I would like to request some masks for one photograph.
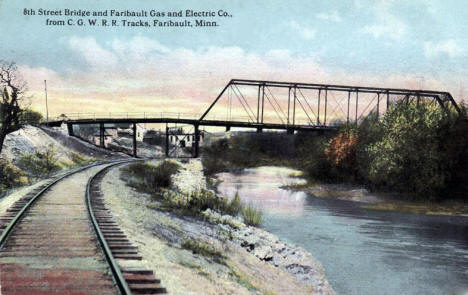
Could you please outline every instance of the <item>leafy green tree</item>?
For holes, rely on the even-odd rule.
[[[380,140],[370,144],[365,148],[369,158],[368,177],[373,186],[390,188],[398,191],[411,193],[417,196],[424,196],[431,199],[436,199],[444,189],[449,179],[453,162],[444,150],[445,141],[446,137],[439,135],[444,130],[454,121],[454,116],[447,116],[441,108],[435,105],[423,104],[397,104],[388,111],[382,121],[379,121]]]

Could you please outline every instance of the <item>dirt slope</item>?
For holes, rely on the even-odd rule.
[[[0,156],[8,160],[15,162],[18,160],[22,153],[32,153],[36,150],[43,150],[50,146],[52,146],[57,152],[59,160],[64,161],[70,161],[70,152],[75,152],[87,157],[107,159],[113,159],[125,157],[129,157],[126,154],[111,152],[107,150],[99,148],[76,138],[68,136],[65,130],[61,128],[36,127],[28,125],[18,131],[8,134],[5,140],[3,149]]]

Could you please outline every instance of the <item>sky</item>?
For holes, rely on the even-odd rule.
[[[299,0],[285,1],[224,0],[212,1],[150,1],[144,0],[134,1],[90,1],[0,0],[0,59],[16,62],[28,86],[31,106],[45,114],[44,93],[44,79],[48,85],[49,111],[51,115],[82,112],[180,112],[202,113],[230,79],[235,78],[402,88],[429,89],[451,92],[455,99],[467,101],[468,63],[468,3],[463,0],[434,1],[424,0],[400,1],[396,0],[312,1]],[[163,28],[159,27],[47,26],[46,20],[72,20],[76,22],[80,17],[38,15],[39,10],[79,9],[95,11],[116,10],[174,12],[190,10],[197,11],[225,11],[230,16],[209,18],[219,23],[217,27]],[[135,20],[140,18],[108,16],[104,19],[116,19],[120,24],[122,19]],[[152,24],[154,19],[179,21],[177,18],[144,17]],[[24,9],[34,9],[37,15],[25,15]],[[197,18],[187,18],[193,22]]]

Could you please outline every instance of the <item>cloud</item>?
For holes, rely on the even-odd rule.
[[[128,53],[133,54],[133,58],[142,59],[146,58],[149,54],[154,53],[162,54],[163,53],[168,53],[170,50],[166,47],[162,45],[157,41],[146,37],[141,36],[137,36],[132,39],[132,42],[123,42],[122,40],[116,39],[112,42],[112,49],[120,55],[124,55]]]
[[[372,10],[378,20],[378,22],[374,24],[365,26],[362,30],[363,33],[372,35],[375,38],[389,38],[393,40],[400,40],[406,35],[407,31],[407,25],[401,20],[391,13],[390,9],[393,1],[389,0],[383,0],[376,3],[372,8]]]
[[[293,20],[291,20],[288,24],[289,27],[297,31],[298,33],[303,39],[308,40],[315,38],[316,32],[316,31],[317,30],[306,27],[305,27],[302,25]]]
[[[28,83],[30,91],[36,98],[31,101],[38,110],[44,110],[43,101],[44,93],[43,80],[47,80],[49,93],[49,111],[51,115],[74,112],[175,112],[202,113],[231,79],[247,79],[289,81],[312,83],[355,85],[402,88],[420,88],[420,73],[412,75],[378,75],[370,73],[331,70],[321,65],[316,55],[312,54],[301,56],[295,54],[288,50],[272,50],[261,54],[248,51],[236,46],[226,47],[201,47],[196,49],[178,48],[168,48],[156,40],[137,36],[129,39],[118,38],[108,43],[99,42],[92,38],[71,37],[69,44],[76,60],[85,64],[61,73],[42,67],[21,66],[20,70]],[[426,78],[424,87],[450,91],[450,83],[441,80]],[[89,52],[83,49],[88,44],[93,52]]]
[[[424,53],[427,58],[432,59],[436,58],[440,56],[447,56],[453,58],[460,56],[463,52],[463,50],[454,39],[450,39],[442,41],[437,43],[433,42],[424,42]]]
[[[74,36],[70,38],[69,43],[71,49],[80,55],[91,65],[98,67],[107,67],[114,66],[117,62],[116,56],[109,51],[104,49],[98,44],[94,38],[90,37],[80,38]]]
[[[316,17],[319,19],[327,21],[337,22],[341,22],[342,20],[341,15],[340,17],[339,13],[335,10],[328,13],[323,12],[323,13],[316,14]]]
[[[273,50],[260,54],[248,52],[239,47],[203,47],[195,49],[179,48],[167,48],[156,40],[138,36],[129,39],[117,38],[108,43],[100,42],[93,38],[73,36],[68,42],[69,48],[74,54],[74,62],[77,66],[61,74],[46,68],[35,68],[23,66],[25,80],[34,82],[30,85],[31,93],[39,98],[43,97],[43,80],[47,80],[51,99],[57,102],[49,107],[51,113],[58,114],[69,112],[93,112],[97,109],[109,111],[153,111],[200,112],[210,103],[229,80],[234,78],[255,79],[304,80],[304,77],[319,77],[327,74],[318,66],[316,55],[294,56],[289,50]]]

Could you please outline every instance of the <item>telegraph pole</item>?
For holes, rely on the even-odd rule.
[[[44,80],[45,90],[46,107],[46,119],[48,123],[49,120],[48,109],[48,105],[47,90],[47,85],[46,80]]]

